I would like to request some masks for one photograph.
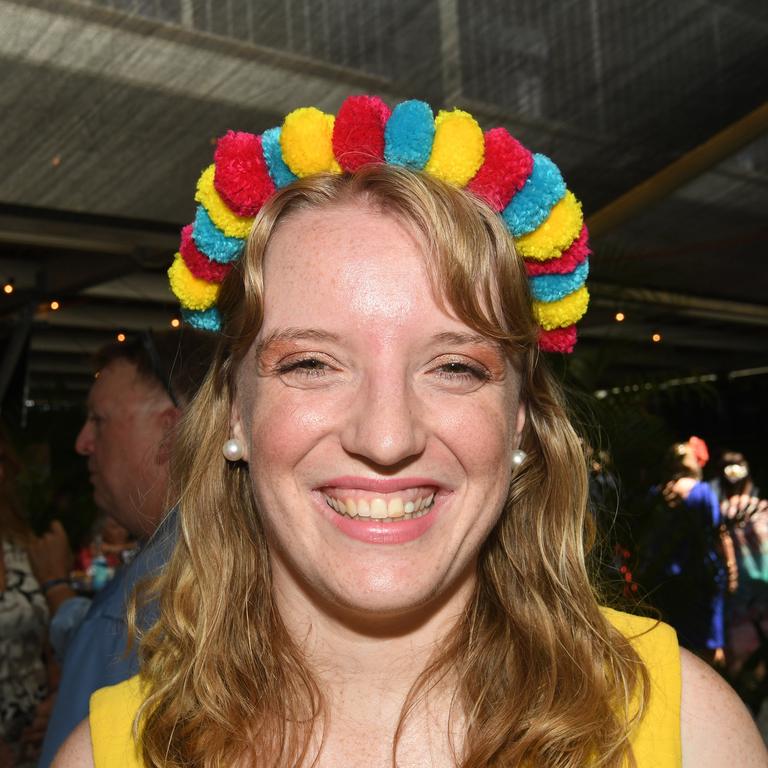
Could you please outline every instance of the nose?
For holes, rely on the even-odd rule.
[[[390,468],[419,456],[424,450],[426,442],[426,432],[418,399],[408,384],[406,376],[377,367],[356,394],[355,401],[348,410],[342,434],[342,445],[347,452],[357,455],[369,463]]]
[[[79,455],[88,456],[93,452],[93,444],[94,432],[93,427],[89,419],[86,419],[77,436],[75,442],[75,450]]]

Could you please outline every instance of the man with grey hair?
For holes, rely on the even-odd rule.
[[[126,603],[136,583],[165,564],[175,538],[175,514],[166,517],[170,458],[175,429],[183,412],[195,394],[211,363],[215,344],[210,336],[185,327],[181,332],[145,333],[132,341],[108,345],[97,354],[95,379],[88,396],[86,419],[76,439],[75,450],[86,458],[96,506],[116,519],[136,537],[143,547],[132,563],[118,570],[115,578],[94,598],[82,620],[83,603],[68,584],[66,535],[56,523],[33,551],[34,564],[53,614],[51,638],[59,640],[58,652],[64,656],[61,684],[46,734],[39,766],[48,766],[64,739],[87,714],[90,695],[100,687],[115,684],[137,673],[138,667],[135,645],[127,650]]]

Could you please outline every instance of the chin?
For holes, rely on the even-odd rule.
[[[110,503],[109,499],[98,489],[94,488],[93,493],[93,498],[94,504],[101,513],[110,514],[114,511],[114,505]]]
[[[335,612],[358,618],[370,626],[377,624],[390,624],[394,621],[406,620],[410,622],[421,623],[438,612],[467,585],[465,579],[449,580],[447,572],[442,578],[420,579],[418,574],[378,570],[374,572],[357,572],[353,583],[325,584],[321,591],[329,607]]]

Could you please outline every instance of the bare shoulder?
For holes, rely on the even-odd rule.
[[[76,728],[70,735],[58,751],[52,764],[52,768],[94,768],[94,763],[89,722],[87,717]]]
[[[747,709],[730,686],[704,662],[689,652],[681,648],[682,693],[681,714],[681,730],[684,768],[718,768],[722,766],[738,766],[742,768],[768,768],[768,752],[754,722]]]

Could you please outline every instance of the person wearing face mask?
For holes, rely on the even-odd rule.
[[[709,484],[722,506],[725,517],[736,522],[747,519],[759,509],[764,509],[766,505],[760,503],[760,490],[755,484],[752,477],[749,464],[743,453],[737,451],[725,450],[720,454],[718,474],[711,480]]]
[[[726,637],[728,648],[728,671],[756,715],[762,709],[768,709],[765,693],[767,687],[764,677],[759,685],[760,675],[756,673],[768,659],[768,501],[760,497],[760,490],[753,481],[749,464],[744,454],[738,451],[726,450],[720,455],[718,475],[709,483],[713,491],[719,498],[723,515],[724,533],[733,548],[736,572],[734,588],[726,604]]]
[[[585,561],[594,536],[587,511],[587,465],[544,353],[573,349],[576,322],[586,309],[587,235],[578,203],[551,159],[530,152],[501,127],[484,133],[471,115],[458,109],[435,115],[425,102],[408,101],[391,109],[376,97],[348,97],[335,117],[304,107],[261,135],[232,131],[218,141],[214,163],[199,178],[195,221],[185,229],[169,276],[187,323],[221,333],[216,359],[183,423],[172,470],[180,533],[172,558],[157,583],[159,618],[142,640],[140,675],[92,696],[90,714],[64,746],[55,766],[435,766],[596,765],[619,768],[631,754],[639,767],[718,766],[726,759],[747,768],[765,764],[765,751],[744,707],[715,673],[679,648],[670,627],[600,606]]]
[[[117,570],[113,579],[90,600],[77,594],[68,580],[73,559],[63,527],[57,522],[29,548],[34,570],[48,587],[46,595],[52,615],[51,638],[57,655],[63,659],[62,679],[43,745],[40,767],[50,765],[59,747],[87,712],[91,692],[130,677],[138,670],[135,643],[129,648],[125,605],[135,583],[164,565],[176,530],[173,514],[165,518],[169,460],[177,423],[206,372],[212,356],[213,339],[190,328],[182,332],[145,333],[130,342],[110,344],[98,352],[95,359],[96,377],[88,395],[86,420],[75,441],[75,450],[87,459],[96,507],[112,518],[140,543],[141,551],[131,563]]]

